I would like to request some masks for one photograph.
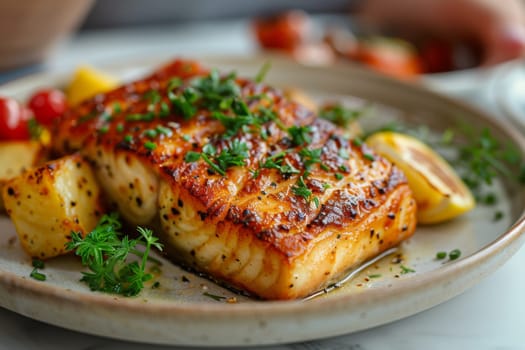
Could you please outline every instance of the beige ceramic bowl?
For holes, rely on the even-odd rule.
[[[1,0],[0,5],[0,71],[42,61],[50,52],[54,46],[73,32],[84,17],[91,6],[93,0],[47,0],[43,1],[33,0]]]

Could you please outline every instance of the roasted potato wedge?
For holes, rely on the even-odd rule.
[[[4,141],[0,143],[0,192],[7,181],[12,178],[21,174],[26,170],[44,161],[45,159],[45,150],[42,144],[37,141]],[[0,211],[4,211],[4,204],[0,195]]]
[[[30,256],[41,259],[46,259],[66,253],[65,244],[69,241],[72,230],[83,234],[92,230],[96,225],[103,211],[101,200],[100,190],[89,164],[80,155],[76,154],[49,162],[39,167],[25,172],[21,175],[10,180],[5,184],[2,193],[7,213],[13,221],[20,241],[23,248]]]

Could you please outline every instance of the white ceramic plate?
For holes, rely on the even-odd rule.
[[[495,188],[500,199],[496,207],[480,207],[463,217],[445,224],[418,228],[415,236],[402,245],[403,265],[416,271],[402,275],[400,265],[388,258],[370,267],[341,289],[322,297],[307,302],[299,301],[274,302],[256,301],[237,295],[237,303],[227,303],[225,299],[215,301],[202,293],[231,297],[236,296],[230,292],[164,261],[159,289],[146,288],[139,297],[125,298],[91,292],[80,281],[80,263],[73,257],[62,257],[46,263],[47,281],[41,282],[28,278],[32,268],[29,259],[19,247],[13,227],[6,217],[0,218],[0,305],[21,314],[59,326],[98,335],[144,342],[183,345],[202,345],[221,346],[279,343],[301,341],[349,333],[393,321],[427,309],[461,293],[505,262],[523,243],[525,197],[523,188],[511,181],[497,181]],[[514,143],[524,157],[525,143],[522,137],[511,128],[473,109],[425,90],[351,67],[308,68],[275,58],[267,80],[273,84],[302,87],[317,98],[345,99],[347,103],[361,104],[376,101],[374,112],[387,120],[398,118],[427,125],[433,130],[441,131],[459,121],[482,127],[490,127],[496,138]],[[13,82],[0,88],[0,94],[25,98],[31,91],[43,86],[63,85],[63,75],[43,74]],[[204,59],[209,65],[227,69],[235,68],[239,73],[253,76],[267,58],[216,58]],[[138,61],[105,68],[111,72],[128,79],[153,67],[160,61]],[[457,247],[463,252],[459,260],[444,263],[435,259],[436,251],[449,251]],[[503,220],[493,221],[493,215],[498,210],[504,213]],[[380,274],[379,279],[368,276]]]

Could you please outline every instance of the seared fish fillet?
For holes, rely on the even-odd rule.
[[[355,140],[345,139],[342,130],[330,123],[316,118],[313,112],[283,97],[280,92],[263,84],[210,72],[193,62],[175,61],[146,78],[89,100],[67,113],[56,128],[54,150],[58,155],[78,151],[91,161],[101,185],[122,214],[130,223],[160,227],[159,234],[171,258],[264,299],[290,299],[303,297],[323,287],[349,269],[410,237],[415,229],[415,202],[404,176],[396,167]]]

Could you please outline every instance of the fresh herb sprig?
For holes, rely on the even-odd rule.
[[[65,246],[69,250],[74,250],[76,255],[80,257],[83,265],[91,271],[82,273],[82,281],[88,284],[91,290],[127,296],[135,296],[143,289],[144,283],[153,277],[150,273],[146,273],[146,266],[152,246],[162,251],[162,246],[151,230],[139,226],[137,230],[140,236],[135,239],[131,239],[120,232],[122,226],[116,213],[103,216],[96,227],[83,238],[78,232],[72,232],[70,242]],[[130,255],[138,257],[140,261],[127,262]],[[145,246],[143,251],[139,250],[137,246]]]
[[[500,174],[508,178],[516,178],[515,173],[510,169],[515,166],[521,166],[521,172],[525,172],[524,168],[524,164],[518,151],[510,145],[504,145],[493,136],[488,128],[485,128],[478,134],[469,128],[464,132],[466,139],[466,143],[459,148],[459,155],[456,163],[465,165],[467,170],[462,172],[462,177],[464,181],[471,189],[477,193],[483,184],[492,185],[493,179]],[[520,172],[517,179],[522,181]]]

